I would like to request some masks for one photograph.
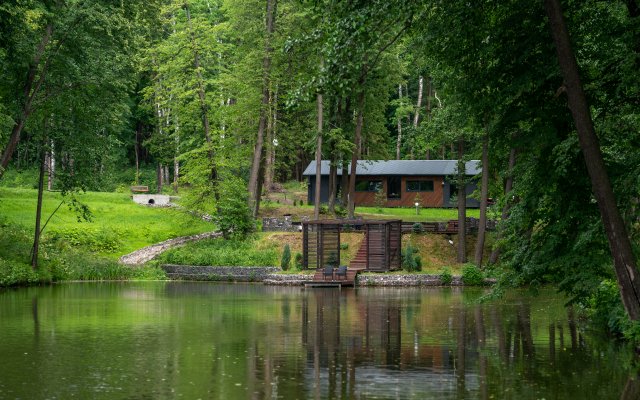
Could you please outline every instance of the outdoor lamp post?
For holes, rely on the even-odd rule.
[[[415,202],[416,211],[416,215],[420,214],[419,213],[419,207],[420,203],[419,202]]]

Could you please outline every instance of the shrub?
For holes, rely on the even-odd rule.
[[[422,233],[423,229],[423,227],[421,223],[420,222],[416,222],[412,225],[412,229],[413,233],[419,234]]]
[[[303,254],[302,254],[298,252],[298,253],[295,254],[294,261],[295,268],[299,271],[301,271],[304,269],[303,258]]]
[[[332,267],[337,267],[339,262],[338,260],[339,260],[338,254],[336,252],[332,252],[328,255],[327,260],[327,265],[334,266]]]
[[[319,210],[319,214],[324,215],[328,214],[328,206],[323,204],[324,205],[321,205]]]
[[[290,265],[291,259],[291,253],[290,248],[288,244],[285,244],[281,260],[281,267],[283,271],[284,271],[288,270]]]
[[[347,243],[340,243],[340,249],[343,250],[348,250],[349,246],[349,244]]]
[[[293,201],[293,207],[296,207],[297,205],[297,201],[295,198]]]
[[[480,286],[484,284],[484,277],[482,272],[476,265],[468,264],[463,267],[462,271],[462,275],[461,279],[465,285]]]
[[[451,284],[453,280],[453,276],[450,269],[448,267],[444,267],[441,271],[439,275],[440,280],[443,285],[449,285]]]
[[[422,267],[421,257],[417,253],[417,249],[410,244],[402,251],[402,266],[405,271],[410,272],[421,271]]]
[[[347,209],[344,207],[340,205],[337,205],[335,208],[334,213],[335,211],[335,216],[339,218],[343,218],[347,216]]]
[[[254,223],[247,202],[248,195],[245,190],[244,182],[239,178],[228,178],[220,186],[220,200],[218,203],[218,213],[215,218],[215,221],[223,233],[225,238],[243,238],[254,229]]]
[[[30,265],[23,263],[0,259],[0,287],[5,286],[23,285],[36,283],[40,280],[36,271],[33,271]]]

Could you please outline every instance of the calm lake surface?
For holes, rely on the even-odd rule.
[[[351,398],[364,399],[609,399],[632,398],[637,387],[623,367],[632,359],[630,353],[582,331],[560,296],[549,290],[534,298],[523,292],[511,292],[500,301],[478,304],[475,300],[484,293],[476,289],[304,289],[257,285],[175,282],[79,283],[0,291],[0,399],[264,399],[268,398],[301,399]]]

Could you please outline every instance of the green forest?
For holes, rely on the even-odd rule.
[[[147,185],[152,192],[180,195],[182,206],[194,213],[211,215],[216,228],[237,241],[254,231],[265,200],[293,181],[304,182],[302,172],[312,162],[331,161],[330,180],[342,170],[340,188],[323,211],[327,215],[354,216],[355,168],[357,160],[459,160],[481,160],[480,221],[490,213],[500,222],[492,237],[492,250],[483,254],[485,230],[478,231],[475,255],[468,260],[460,247],[458,261],[473,263],[497,277],[496,291],[513,286],[534,288],[551,283],[612,332],[640,342],[640,283],[637,266],[640,249],[640,8],[639,0],[586,1],[336,0],[11,0],[0,3],[0,202],[19,208],[27,193],[37,210],[27,234],[6,215],[0,215],[0,274],[12,274],[42,257],[50,280],[62,275],[73,261],[53,262],[53,255],[76,250],[39,242],[48,217],[42,213],[43,193],[56,192],[56,200],[46,200],[82,221],[101,216],[82,200],[82,192],[128,193],[130,185]],[[199,218],[180,227],[161,228],[185,235],[206,230]],[[127,273],[107,259],[117,276],[157,276],[153,268]],[[112,237],[135,236],[137,230],[119,231],[114,222]],[[322,207],[318,198],[308,200],[317,219]],[[458,219],[464,224],[464,196],[459,196]],[[39,280],[22,269],[20,281]],[[17,188],[39,189],[15,195]],[[74,277],[91,278],[87,273],[78,272]]]

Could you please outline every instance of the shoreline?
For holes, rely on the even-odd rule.
[[[195,266],[168,264],[160,265],[170,280],[229,282],[249,282],[262,283],[266,285],[283,286],[303,286],[305,282],[311,281],[313,275],[307,274],[286,274],[276,273],[282,270],[276,267],[231,267],[209,266]],[[359,274],[356,279],[355,286],[417,287],[450,286],[465,286],[460,276],[453,276],[450,284],[443,284],[439,275],[431,274],[395,274],[391,275],[385,274]],[[489,285],[496,282],[492,279],[486,279],[484,283]]]

